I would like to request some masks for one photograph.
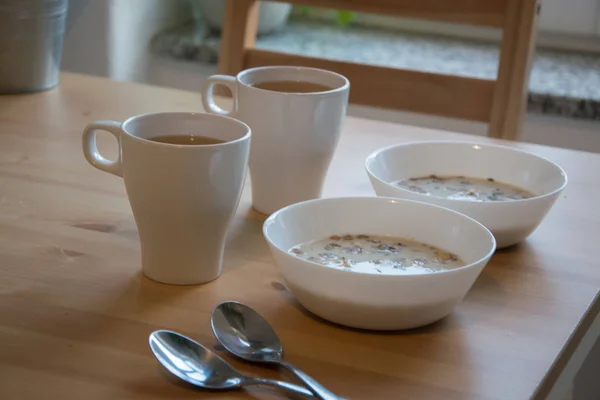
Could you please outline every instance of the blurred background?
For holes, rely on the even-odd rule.
[[[225,5],[225,0],[70,0],[64,43],[62,70],[104,76],[123,81],[132,81],[189,90],[199,90],[207,76],[216,72],[219,49],[220,26]],[[278,3],[262,2],[260,12],[258,48],[381,65],[491,79],[496,75],[501,32],[491,28],[470,26],[322,9]],[[596,152],[600,152],[600,9],[600,0],[543,0],[536,53],[529,86],[528,111],[521,140],[530,142]],[[349,111],[350,115],[483,135],[487,127],[481,123],[352,105]]]

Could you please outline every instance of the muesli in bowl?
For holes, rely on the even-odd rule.
[[[508,247],[524,240],[537,228],[553,205],[568,182],[566,173],[556,164],[544,158],[511,147],[480,143],[449,141],[426,141],[395,145],[376,151],[368,157],[365,163],[366,170],[377,195],[425,202],[448,208],[472,217],[487,227],[495,236],[498,248]]]
[[[351,197],[312,200],[288,206],[271,215],[265,222],[263,231],[275,261],[283,276],[288,287],[302,306],[324,319],[349,327],[377,330],[396,330],[413,328],[434,322],[448,315],[463,298],[489,260],[495,249],[495,238],[483,225],[466,216],[448,209],[420,202],[379,197]]]

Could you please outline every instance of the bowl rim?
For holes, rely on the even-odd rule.
[[[491,143],[484,143],[475,141],[449,140],[425,140],[421,141],[414,141],[403,143],[399,143],[384,147],[374,151],[365,160],[364,166],[366,171],[369,176],[387,186],[405,193],[415,196],[425,202],[432,198],[438,199],[446,201],[450,204],[473,204],[490,206],[492,204],[516,204],[536,201],[545,198],[554,196],[561,192],[567,185],[568,181],[568,177],[563,168],[556,163],[546,158],[533,153],[510,146]],[[550,164],[559,171],[563,179],[560,187],[549,192],[524,199],[517,199],[509,201],[495,201],[485,202],[470,200],[451,199],[443,197],[426,195],[393,185],[389,182],[382,179],[372,172],[370,166],[379,155],[396,148],[407,147],[425,144],[440,144],[473,145],[490,147],[507,151],[511,151],[535,158],[539,160]]]
[[[296,203],[289,205],[278,210],[269,216],[263,223],[263,235],[268,244],[273,247],[289,256],[302,261],[313,267],[327,268],[340,273],[345,273],[349,272],[356,274],[389,279],[390,277],[395,278],[412,279],[425,276],[456,273],[463,270],[470,269],[491,258],[497,249],[497,242],[490,230],[478,221],[467,215],[446,207],[420,201],[381,196],[339,196],[337,197],[317,198]],[[472,262],[460,267],[440,271],[428,272],[406,275],[400,275],[380,274],[350,270],[348,271],[322,265],[315,262],[299,258],[289,254],[288,249],[283,249],[271,239],[267,233],[268,226],[274,223],[274,220],[281,214],[289,210],[310,204],[322,202],[328,202],[361,200],[368,199],[367,201],[401,203],[411,203],[431,208],[437,208],[449,213],[454,214],[471,222],[483,229],[488,236],[491,242],[491,248],[485,255]],[[447,251],[451,250],[443,249]]]

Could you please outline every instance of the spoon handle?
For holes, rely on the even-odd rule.
[[[271,386],[284,389],[295,393],[300,394],[305,396],[314,397],[313,393],[307,389],[301,386],[286,382],[282,381],[260,378],[250,378],[245,382],[250,385],[264,385]]]
[[[293,365],[287,362],[282,360],[279,364],[287,369],[293,373],[315,394],[317,398],[324,400],[343,400],[331,392],[311,377]]]

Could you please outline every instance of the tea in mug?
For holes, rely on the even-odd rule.
[[[333,90],[333,88],[317,83],[302,81],[266,81],[250,85],[256,88],[271,91],[293,93],[315,93]]]
[[[161,135],[148,138],[148,140],[161,143],[179,145],[212,145],[226,142],[223,140],[204,136],[190,135]]]

